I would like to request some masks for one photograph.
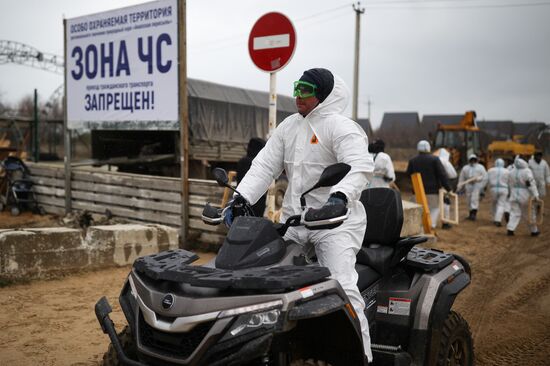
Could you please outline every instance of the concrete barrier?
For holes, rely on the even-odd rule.
[[[6,230],[0,230],[0,278],[11,280],[38,278],[85,269],[94,269],[115,266],[122,266],[131,264],[137,257],[155,253],[165,250],[178,248],[178,230],[162,225],[114,225],[110,226],[97,226],[88,228],[87,235],[83,238],[80,230],[65,228],[53,228]]]
[[[401,232],[401,237],[409,236],[422,235],[423,233],[423,228],[422,217],[423,209],[419,204],[408,201],[402,200],[404,215],[404,220]]]
[[[131,264],[137,257],[160,252],[165,250],[178,248],[179,234],[177,229],[161,225],[152,224],[150,225],[123,225],[93,226],[88,229],[84,238],[79,229],[59,228],[40,228],[34,229],[0,230],[0,278],[11,280],[16,279],[28,279],[37,278],[86,269],[95,269],[113,266],[122,266]],[[422,235],[422,209],[420,205],[403,200],[404,220],[401,236]]]

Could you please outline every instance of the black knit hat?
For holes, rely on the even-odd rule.
[[[321,104],[328,96],[331,92],[334,86],[334,79],[333,74],[329,70],[322,68],[314,68],[305,71],[299,80],[308,82],[313,84],[317,86],[316,96]]]
[[[368,146],[368,151],[372,153],[377,154],[381,152],[384,152],[385,144],[383,140],[379,139],[376,139],[378,140],[374,140],[371,144],[370,142]]]

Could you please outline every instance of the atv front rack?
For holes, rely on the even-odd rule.
[[[182,249],[177,249],[138,258],[133,264],[134,270],[154,280],[161,280],[188,284],[192,286],[225,289],[268,291],[292,289],[297,289],[323,280],[331,275],[328,268],[316,266],[286,266],[267,268],[254,268],[235,270],[229,270],[189,265],[199,258],[196,254]]]

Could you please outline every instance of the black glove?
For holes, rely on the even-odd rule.
[[[331,194],[327,201],[321,208],[317,209],[311,208],[306,212],[305,219],[307,221],[315,221],[328,219],[337,217],[345,215],[347,208],[347,197],[342,192],[336,192]]]
[[[223,211],[223,219],[224,223],[228,228],[232,225],[234,218],[238,216],[242,216],[246,214],[246,205],[248,204],[245,198],[239,195],[235,197],[231,201],[230,200]]]
[[[332,194],[331,194],[325,205],[325,206],[338,205],[342,205],[346,206],[347,204],[347,198],[345,194],[341,192],[336,192]]]

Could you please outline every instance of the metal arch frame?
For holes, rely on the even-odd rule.
[[[11,63],[13,63],[36,68],[62,75],[64,74],[64,57],[62,56],[42,52],[31,46],[18,42],[6,40],[0,40],[0,65]],[[62,84],[52,92],[45,106],[47,114],[52,109],[54,104],[64,96],[64,84]]]
[[[22,43],[6,40],[0,40],[0,64],[15,63],[41,69],[62,75],[64,72],[64,60],[62,56],[49,53],[44,53],[33,47]]]

